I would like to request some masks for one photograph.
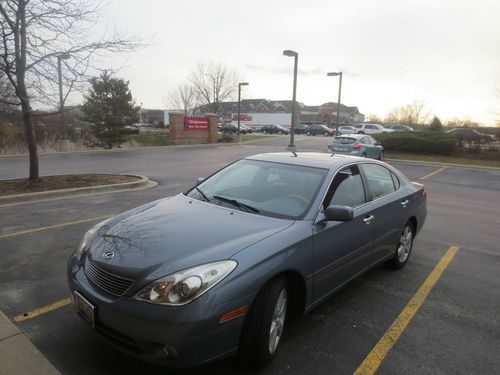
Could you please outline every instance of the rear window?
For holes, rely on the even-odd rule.
[[[336,137],[333,142],[333,143],[340,144],[352,144],[356,142],[356,140],[355,138],[347,137]]]

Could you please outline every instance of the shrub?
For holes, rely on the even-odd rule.
[[[439,154],[448,155],[452,154],[455,148],[456,139],[453,135],[446,133],[434,131],[434,132],[426,131],[428,132],[412,132],[402,133],[398,132],[378,134],[373,136],[381,143],[385,150],[394,151],[410,152],[428,154]]]

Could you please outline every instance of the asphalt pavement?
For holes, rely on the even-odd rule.
[[[356,371],[424,283],[451,246],[460,248],[407,326],[402,329],[398,341],[389,349],[377,373],[384,374],[499,374],[500,362],[500,246],[500,171],[452,167],[441,169],[435,166],[391,163],[411,179],[425,183],[428,194],[428,217],[424,228],[415,241],[413,253],[407,266],[401,271],[392,271],[383,266],[371,270],[300,320],[287,331],[277,359],[261,374],[351,374]],[[186,148],[169,147],[141,150],[40,156],[42,175],[73,173],[138,173],[158,181],[160,186],[148,190],[69,198],[13,205],[0,206],[0,309],[63,374],[169,374],[174,372],[141,363],[113,349],[82,324],[69,305],[65,269],[66,259],[77,246],[84,232],[105,216],[119,213],[146,202],[181,192],[192,186],[197,178],[209,175],[226,164],[245,156],[263,152],[284,151],[287,137],[276,137],[251,144]],[[0,178],[26,177],[27,157],[0,158]],[[253,373],[232,358],[188,373],[196,374]],[[329,138],[297,136],[299,151],[324,151]]]

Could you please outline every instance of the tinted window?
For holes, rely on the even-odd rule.
[[[365,203],[365,194],[363,184],[359,170],[357,166],[350,166],[339,171],[334,178],[331,185],[328,193],[325,199],[324,206],[325,208],[331,205],[341,205],[355,207]]]
[[[386,195],[395,191],[394,183],[392,178],[391,173],[388,169],[382,166],[374,164],[363,164],[362,168],[367,180],[369,188],[372,194],[372,200],[382,196]]]
[[[315,197],[327,171],[325,169],[248,160],[241,160],[227,167],[201,183],[187,193],[187,196],[195,199],[208,201],[208,203],[233,207],[227,200],[234,200],[258,210],[261,215],[283,218],[300,218],[306,213]]]

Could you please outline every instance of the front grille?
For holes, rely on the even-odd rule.
[[[94,284],[107,292],[116,296],[122,296],[132,285],[135,281],[119,276],[115,275],[109,272],[103,270],[99,267],[92,263],[87,256],[85,263],[85,273],[89,280],[93,282]]]

